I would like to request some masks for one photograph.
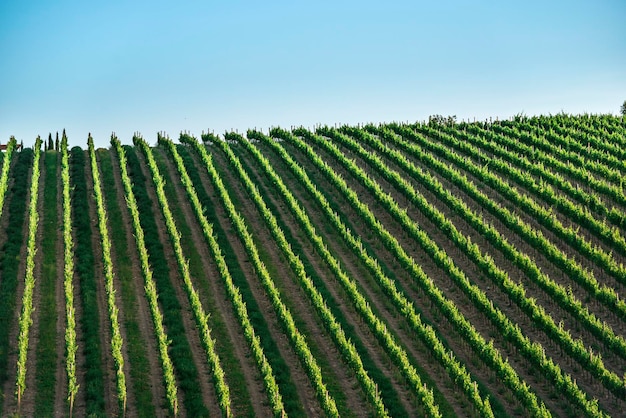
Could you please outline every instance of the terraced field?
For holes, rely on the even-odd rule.
[[[17,152],[15,139],[0,156],[0,405],[1,416],[221,416],[621,416],[626,408],[626,236],[626,123],[611,115],[559,115],[484,123],[389,124],[252,131],[214,136],[145,139],[135,136],[131,147],[112,137],[110,149],[96,149],[90,137],[86,148],[70,147],[64,136],[58,150],[41,150],[42,142]]]

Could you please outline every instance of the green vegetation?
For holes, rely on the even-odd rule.
[[[41,276],[39,280],[40,292],[38,339],[36,350],[36,377],[35,416],[51,416],[54,412],[54,398],[57,381],[56,377],[57,353],[56,341],[57,335],[56,323],[59,319],[56,314],[57,303],[56,298],[56,284],[59,279],[57,265],[57,245],[59,226],[58,200],[59,180],[58,176],[59,160],[59,153],[48,150],[44,156],[43,212],[42,220],[43,236],[41,247],[43,253]]]
[[[67,138],[64,134],[61,141],[61,158],[63,206],[63,226],[64,248],[64,285],[66,324],[65,332],[66,352],[66,370],[68,381],[68,391],[69,415],[72,416],[75,399],[79,386],[77,382],[76,369],[76,353],[78,349],[76,338],[76,311],[74,305],[74,242],[72,234],[72,219],[70,185],[70,179],[69,158],[67,142]]]
[[[237,211],[224,184],[213,163],[212,159],[203,146],[191,137],[180,138],[190,144],[201,158],[213,184],[216,189],[237,233],[253,263],[267,292],[273,300],[274,307],[283,314],[283,318],[288,320],[291,318],[284,318],[285,308],[276,289],[266,269],[260,260],[257,247],[248,231],[243,218]],[[294,402],[295,398],[287,397],[287,403],[284,407],[281,391],[286,391],[289,386],[290,374],[285,364],[279,364],[276,360],[281,357],[275,344],[270,345],[266,342],[265,351],[269,350],[275,356],[273,369],[278,371],[276,380],[269,365],[264,363],[259,352],[255,357],[259,357],[258,364],[262,367],[264,376],[264,385],[268,393],[273,414],[279,416],[288,413],[292,414],[302,406]],[[258,321],[257,325],[268,326],[262,322]],[[269,337],[269,330],[265,330],[265,334]],[[269,341],[270,339],[261,338],[261,341]],[[261,351],[259,346],[255,351]]]
[[[509,298],[517,303],[524,312],[553,338],[562,344],[563,348],[576,358],[584,366],[597,375],[608,388],[616,392],[616,396],[624,396],[624,382],[613,373],[606,369],[599,358],[595,356],[579,341],[574,341],[570,334],[557,326],[551,315],[547,312],[532,299],[526,297],[524,286],[513,282],[505,271],[496,265],[492,258],[481,251],[477,245],[471,242],[471,238],[460,233],[456,227],[437,209],[433,206],[422,196],[418,195],[414,188],[403,181],[397,172],[390,171],[381,161],[345,136],[326,130],[325,134],[340,142],[348,145],[382,173],[384,177],[394,181],[395,185],[433,221],[437,223],[450,239],[471,258],[482,271],[488,277],[508,294]],[[608,334],[610,341],[617,345],[623,342],[622,338],[615,336],[607,325],[603,324],[595,328],[601,335]],[[568,296],[565,289],[554,284],[547,284],[543,287],[550,289],[556,287],[567,301]],[[594,318],[587,320],[589,314],[581,313],[579,319],[586,323],[591,323],[595,325],[598,321]],[[411,222],[394,209],[389,209],[403,222]],[[486,228],[476,227],[482,234],[492,238]],[[570,305],[577,306],[573,300]],[[387,198],[392,199],[388,194]]]
[[[151,150],[143,139],[135,137],[133,143],[145,154],[156,189],[157,198],[163,214],[170,239],[174,248],[176,258],[185,287],[196,321],[202,343],[206,352],[207,360],[211,370],[216,388],[219,404],[223,414],[229,417],[231,405],[229,389],[224,379],[224,374],[219,357],[215,351],[215,343],[211,335],[211,331],[208,325],[208,315],[201,304],[198,294],[194,288],[190,274],[189,263],[183,252],[181,241],[181,236],[174,220],[164,189],[164,181],[156,164]]]
[[[123,414],[126,408],[127,395],[126,390],[126,377],[124,373],[124,361],[122,353],[122,339],[119,324],[117,303],[116,305],[113,271],[113,263],[111,257],[111,246],[107,226],[107,218],[104,206],[99,172],[96,159],[93,141],[90,135],[88,139],[88,144],[95,199],[96,203],[98,220],[98,226],[102,244],[102,255],[104,267],[105,285],[109,318],[111,329],[111,348],[116,370],[117,394],[119,407]]]
[[[621,116],[563,114],[467,124],[436,114],[426,123],[280,129],[202,136],[202,142],[182,133],[177,144],[160,134],[154,149],[137,134],[133,146],[124,146],[113,135],[110,150],[96,150],[91,136],[86,151],[76,146],[70,152],[65,134],[57,147],[50,136],[21,151],[13,137],[0,157],[0,384],[1,415],[184,416],[348,416],[619,416],[626,408],[626,186],[626,127]]]
[[[3,388],[8,378],[8,372],[9,368],[8,359],[11,349],[10,333],[16,324],[17,312],[16,312],[18,273],[20,262],[20,255],[24,241],[23,227],[24,228],[28,190],[29,172],[31,168],[34,154],[32,149],[28,148],[17,154],[15,164],[12,171],[12,184],[8,190],[10,198],[5,215],[9,217],[5,233],[6,239],[0,251],[0,270],[2,274],[0,282],[0,336],[0,387]],[[9,395],[3,392],[0,395],[0,408],[2,408],[5,400]],[[4,166],[8,166],[11,159],[7,157],[3,166],[3,174],[5,173]]]
[[[129,211],[131,215],[136,244],[140,259],[142,271],[145,282],[145,292],[148,300],[156,334],[164,381],[169,412],[176,416],[178,412],[178,390],[174,374],[174,367],[168,349],[169,342],[164,327],[163,315],[159,307],[157,290],[153,276],[153,271],[150,265],[148,252],[146,246],[143,229],[140,220],[139,211],[132,184],[128,173],[126,152],[117,138],[111,137],[111,143],[118,157],[121,175]]]
[[[134,288],[131,259],[126,232],[122,216],[122,209],[118,204],[118,193],[124,193],[115,187],[111,187],[115,182],[110,150],[96,150],[102,175],[103,190],[108,217],[108,221],[115,271],[120,284],[120,297],[122,304],[122,326],[125,331],[126,338],[124,342],[127,350],[130,366],[130,374],[131,386],[135,401],[135,405],[138,415],[142,417],[155,417],[155,410],[150,383],[150,369],[146,349],[146,340],[142,333],[137,306],[140,295],[136,295]],[[149,330],[142,330],[146,335]]]
[[[244,294],[235,283],[235,281],[242,283],[240,268],[236,264],[234,252],[226,240],[221,247],[213,226],[208,221],[210,215],[215,216],[212,206],[203,206],[201,201],[211,202],[201,182],[198,171],[194,165],[189,154],[183,147],[180,154],[174,144],[170,141],[161,141],[172,155],[186,191],[192,204],[193,209],[200,225],[207,244],[217,265],[221,278],[224,282],[226,291],[235,311],[240,325],[247,340],[265,384],[270,388],[274,388],[276,384],[276,379],[273,373],[271,365],[264,352],[263,346],[253,326],[253,320],[258,323],[262,316],[256,315],[251,318],[249,314],[250,307],[257,307],[252,298],[248,304],[244,300]],[[247,415],[253,415],[251,408],[241,412]],[[246,288],[245,296],[250,297],[249,288]],[[219,224],[215,224],[215,229],[220,230]],[[269,398],[270,403],[274,398]],[[224,238],[224,234],[219,234]]]
[[[36,251],[36,242],[39,219],[38,208],[40,168],[41,144],[41,139],[38,137],[35,143],[34,152],[34,157],[30,191],[28,230],[27,248],[26,269],[24,281],[24,288],[22,300],[22,309],[19,322],[17,372],[16,383],[16,390],[18,409],[20,411],[21,403],[21,398],[26,388],[26,366],[29,343],[30,328],[32,324],[33,300],[33,296],[35,283],[35,264],[34,259]]]
[[[102,348],[100,314],[98,309],[97,286],[95,274],[95,260],[92,242],[92,232],[91,227],[93,223],[90,215],[86,176],[85,171],[86,159],[85,152],[79,147],[72,147],[70,155],[70,187],[73,192],[71,197],[72,207],[72,217],[75,240],[74,254],[75,260],[75,273],[79,284],[81,305],[83,314],[79,322],[82,332],[83,352],[86,360],[85,391],[87,410],[88,415],[105,416],[104,383],[104,372],[102,366]]]
[[[413,305],[395,286],[394,282],[387,278],[359,241],[341,221],[339,217],[331,208],[327,201],[317,190],[303,171],[297,171],[302,181],[317,198],[327,214],[343,236],[358,254],[365,265],[370,265],[384,290],[390,294],[401,312],[404,312],[416,332],[430,347],[434,351],[437,358],[444,363],[453,380],[458,381],[467,392],[469,397],[484,417],[493,415],[488,400],[482,399],[467,370],[454,357],[453,353],[447,351],[431,327],[423,324]],[[366,299],[360,292],[354,281],[342,270],[338,261],[331,253],[322,239],[316,232],[307,214],[272,168],[268,160],[257,150],[246,141],[241,142],[252,152],[284,196],[292,211],[296,216],[331,268],[335,269],[335,274],[350,295],[357,310],[361,313],[365,320],[391,353],[403,351],[389,334],[381,320],[377,318],[367,304]],[[259,139],[273,146],[289,163],[293,162],[280,146],[258,132],[249,132],[248,136],[255,139]],[[404,367],[410,381],[414,380],[417,373],[412,369],[415,367],[400,357],[399,366]],[[426,399],[432,404],[433,399]]]

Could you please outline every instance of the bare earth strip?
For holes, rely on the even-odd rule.
[[[76,343],[78,348],[76,352],[76,377],[78,386],[78,390],[74,401],[73,414],[77,416],[82,416],[86,415],[86,408],[87,410],[85,389],[86,387],[86,360],[84,352],[85,343],[83,329],[80,325],[83,320],[83,305],[80,300],[81,290],[81,283],[79,278],[74,270],[73,283],[74,304],[76,320]],[[72,234],[72,238],[74,245],[73,249],[76,250],[76,232],[73,227]],[[76,264],[76,257],[74,254],[74,267]],[[72,222],[74,222],[73,217],[72,213]]]
[[[130,381],[130,362],[128,352],[128,341],[123,319],[124,317],[124,308],[122,298],[121,284],[118,275],[115,273],[116,267],[114,250],[116,243],[111,242],[111,257],[113,264],[114,275],[113,284],[115,291],[115,304],[118,310],[118,317],[120,334],[122,339],[122,353],[124,364],[123,372],[126,378],[126,393],[127,399],[124,413],[125,417],[133,417],[137,416],[137,409],[135,403],[135,398]],[[107,210],[106,198],[104,188],[109,186],[101,183],[104,207],[105,212],[107,219],[107,224],[109,240],[111,236],[110,223],[110,216]],[[97,245],[95,243],[93,248],[97,248],[96,260],[102,260],[101,243]],[[92,182],[89,183],[89,188],[93,188],[93,175],[91,171],[91,159],[89,159],[89,170]],[[117,412],[117,397],[111,413],[111,415]],[[109,372],[114,380],[115,371],[113,370]],[[100,237],[99,230],[95,230],[94,235]],[[97,162],[100,153],[96,151],[96,158]],[[111,385],[116,385],[115,381],[111,380]],[[100,178],[102,183],[102,172],[100,171]],[[97,169],[100,170],[99,163]],[[108,318],[108,311],[106,313]]]
[[[12,177],[10,172],[9,172],[7,193],[6,193],[2,212],[2,216],[0,218],[0,248],[3,248],[7,239],[7,235],[6,231],[9,224],[9,214],[8,208],[10,201],[14,196],[9,192],[11,189]],[[0,271],[0,281],[5,280],[2,276],[3,276],[2,271]],[[13,166],[15,165],[16,155],[14,153],[13,162]],[[2,163],[4,164],[7,160],[5,158]],[[9,364],[7,363],[7,369]]]

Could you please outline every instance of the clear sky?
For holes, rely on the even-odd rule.
[[[224,131],[277,126],[424,120],[431,114],[456,115],[458,119],[508,117],[522,112],[528,115],[554,113],[617,113],[626,96],[626,0],[522,0],[340,1],[237,1],[169,1],[1,0],[0,5],[0,143],[13,135],[30,145],[38,134],[43,137],[66,128],[70,144],[85,146],[90,131],[99,146],[108,146],[111,131],[127,144],[136,130],[154,144],[158,130],[176,138],[182,129],[199,136],[202,130]]]

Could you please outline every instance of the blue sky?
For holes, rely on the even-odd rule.
[[[113,130],[127,144],[136,130],[153,143],[159,130],[175,138],[182,129],[199,136],[202,130],[224,131],[297,125],[423,120],[432,114],[455,115],[460,119],[555,113],[617,113],[626,96],[626,2],[620,0],[570,1],[382,1],[159,1],[31,1],[3,0],[0,4],[0,143],[13,135],[31,145],[38,134],[43,137],[66,128],[71,145],[86,145],[87,132],[91,132],[98,146],[107,146]]]

